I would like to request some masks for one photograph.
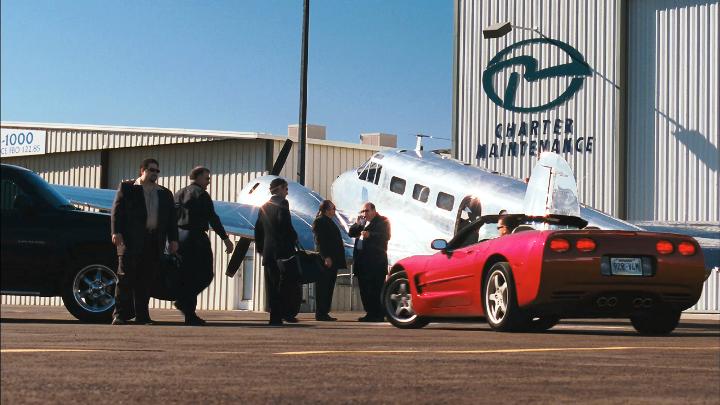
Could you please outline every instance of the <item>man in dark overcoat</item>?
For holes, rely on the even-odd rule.
[[[387,275],[388,265],[387,248],[391,233],[390,223],[387,218],[378,214],[373,203],[369,202],[363,205],[358,221],[349,228],[349,236],[356,238],[353,254],[353,271],[358,279],[362,303],[367,314],[358,320],[362,322],[383,322],[385,315],[381,302],[381,291]]]
[[[134,316],[137,324],[152,324],[148,311],[149,298],[148,287],[159,270],[161,256],[168,242],[168,252],[175,253],[178,248],[178,235],[176,215],[172,192],[156,183],[160,173],[158,160],[150,158],[142,161],[140,168],[140,176],[135,180],[121,182],[113,203],[111,214],[111,224],[112,242],[117,248],[119,258],[118,269],[118,283],[115,290],[116,303],[113,315],[112,325],[123,325]]]
[[[175,203],[178,211],[179,253],[182,259],[181,272],[181,286],[175,305],[185,315],[185,325],[202,326],[206,322],[196,314],[197,300],[197,295],[210,285],[214,277],[213,266],[213,254],[210,240],[207,234],[210,225],[222,240],[228,254],[232,253],[233,246],[218,216],[215,211],[213,202],[207,190],[211,182],[211,174],[209,169],[200,165],[192,169],[189,176],[192,183],[175,194]]]
[[[281,326],[284,320],[293,323],[297,322],[297,311],[296,304],[298,292],[302,292],[301,287],[297,279],[281,274],[277,260],[290,258],[296,251],[295,247],[298,239],[297,234],[292,225],[289,204],[286,198],[288,194],[288,182],[282,178],[274,178],[270,184],[271,199],[260,208],[255,226],[255,239],[256,249],[262,256],[262,263],[264,267],[265,289],[270,309],[270,317],[269,324],[273,326]]]
[[[345,249],[340,230],[333,219],[336,215],[336,208],[333,202],[329,200],[325,200],[320,204],[318,213],[312,227],[316,249],[322,258],[325,268],[320,277],[315,283],[316,309],[314,318],[318,321],[336,321],[337,319],[329,315],[338,269],[346,269]]]

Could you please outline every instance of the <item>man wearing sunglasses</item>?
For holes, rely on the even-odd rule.
[[[367,314],[359,319],[360,322],[383,322],[385,314],[381,302],[381,291],[387,274],[388,262],[387,252],[388,242],[391,236],[390,224],[387,218],[378,214],[373,203],[367,202],[362,207],[357,222],[350,227],[349,236],[356,238],[353,254],[353,272],[358,278],[362,303]]]
[[[118,282],[115,292],[116,303],[113,315],[112,325],[123,325],[134,316],[137,324],[151,324],[148,307],[149,301],[148,288],[153,277],[160,267],[160,258],[168,241],[168,251],[172,254],[178,250],[178,234],[176,214],[174,206],[173,194],[168,189],[157,184],[159,173],[159,164],[157,160],[150,158],[142,161],[140,168],[140,176],[135,180],[122,182],[116,194],[111,213],[111,224],[112,242],[117,247],[118,257]]]
[[[498,221],[497,229],[500,236],[504,236],[510,234],[514,229],[517,225],[516,221],[506,216],[501,216]]]

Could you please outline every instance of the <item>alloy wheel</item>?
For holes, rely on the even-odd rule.
[[[73,297],[77,304],[83,309],[89,312],[98,313],[106,311],[112,307],[115,303],[114,290],[118,280],[114,272],[106,266],[99,264],[92,264],[81,269],[76,275],[73,281]]]

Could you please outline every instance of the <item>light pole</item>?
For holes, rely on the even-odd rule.
[[[309,0],[304,0],[303,15],[302,43],[301,56],[301,78],[300,101],[299,124],[298,130],[300,147],[299,146],[298,173],[298,183],[305,186],[305,168],[306,146],[306,126],[307,104],[307,78],[308,56],[308,42],[309,20]]]

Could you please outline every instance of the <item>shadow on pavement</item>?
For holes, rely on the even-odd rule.
[[[4,317],[0,319],[0,324],[4,323],[13,324],[59,324],[92,325],[110,325],[105,323],[87,323],[72,319],[39,319],[17,318],[6,318]],[[227,320],[213,320],[208,322],[203,328],[214,327],[266,327],[270,328],[266,321],[249,321]],[[153,325],[139,325],[135,324],[130,320],[127,325],[117,326],[120,327],[146,326],[151,327],[176,326],[185,326],[183,322],[175,321],[154,321]],[[286,323],[281,327],[286,328],[313,328],[317,325],[305,324],[301,323],[293,324]],[[271,328],[277,328],[275,325]]]

